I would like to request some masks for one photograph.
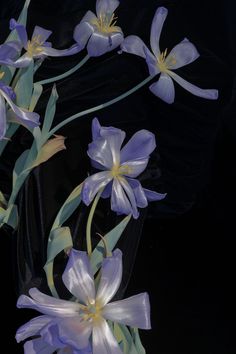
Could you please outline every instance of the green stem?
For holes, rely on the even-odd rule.
[[[23,70],[22,69],[24,68],[19,68],[13,80],[11,85],[12,89],[14,89],[16,85]]]
[[[47,79],[36,82],[38,84],[42,84],[40,85],[51,83],[51,82],[55,82],[61,79],[65,78],[70,75],[77,71],[80,68],[87,62],[90,57],[88,56],[90,55],[86,55],[84,59],[81,61],[75,66],[66,72],[60,75],[53,77],[49,79]]]
[[[86,236],[87,250],[89,257],[92,253],[92,247],[91,234],[91,230],[92,222],[95,210],[101,195],[103,191],[103,187],[97,194],[94,200],[91,208],[90,211],[88,218],[86,229]]]
[[[87,114],[100,110],[118,102],[132,94],[145,85],[153,79],[155,75],[151,75],[133,88],[122,94],[116,98],[113,99],[103,104],[94,107],[83,111],[71,116],[60,123],[53,128],[49,133],[49,137],[52,135],[61,128],[72,121]]]

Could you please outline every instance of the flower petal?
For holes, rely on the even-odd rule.
[[[10,98],[4,91],[0,89],[0,95],[2,95],[6,100],[16,116],[15,119],[20,122],[19,123],[24,125],[28,127],[35,127],[39,125],[39,116],[38,114],[34,112],[30,112],[23,109],[21,109],[13,103],[13,102]]]
[[[93,354],[122,354],[122,352],[116,340],[113,335],[109,326],[106,321],[102,318],[97,322],[96,322],[93,328]]]
[[[80,349],[87,348],[89,344],[89,338],[92,332],[92,321],[81,321],[79,317],[75,317],[77,318],[72,318],[58,319],[57,322],[59,337],[60,341],[66,345],[72,346],[75,349]]]
[[[134,178],[141,174],[145,169],[148,163],[148,158],[144,159],[139,159],[131,161],[126,161],[125,163],[121,164],[121,166],[119,170],[122,172],[122,175],[132,177]]]
[[[111,202],[111,210],[115,212],[119,215],[125,214],[126,215],[132,214],[132,208],[130,202],[127,197],[118,179],[116,178],[114,178],[112,187]]]
[[[157,201],[161,200],[165,198],[167,194],[165,193],[160,193],[153,191],[143,188],[145,194],[148,201]]]
[[[160,50],[159,45],[160,37],[163,25],[167,16],[168,12],[168,10],[164,7],[159,7],[156,12],[153,19],[152,23],[151,28],[150,42],[152,50],[156,57],[158,57],[160,54]]]
[[[8,64],[14,67],[20,68],[22,67],[26,67],[30,65],[30,64],[33,60],[33,59],[26,51],[26,53],[16,60],[15,62],[12,61]]]
[[[38,334],[42,328],[50,322],[51,322],[52,318],[53,317],[42,315],[44,316],[39,316],[35,318],[34,318],[19,328],[16,333],[16,340],[19,344],[20,341],[26,340],[25,339]]]
[[[44,46],[43,45],[42,50],[38,56],[33,56],[36,57],[40,57],[43,55],[45,55],[53,57],[61,57],[68,56],[76,54],[81,51],[82,48],[81,48],[79,44],[76,44],[67,49],[61,50],[60,50],[53,48]]]
[[[39,26],[35,26],[32,36],[32,40],[33,38],[37,38],[39,43],[42,45],[48,38],[52,33],[52,32],[53,31],[47,30]]]
[[[174,80],[181,86],[188,91],[194,95],[207,99],[216,100],[218,97],[218,90],[214,89],[202,89],[188,82],[176,74],[172,72],[169,72],[169,73]]]
[[[128,161],[130,161],[138,159],[145,159],[149,157],[149,156],[153,151],[156,147],[155,135],[149,131],[144,129],[135,133],[125,146],[122,149],[120,154],[121,156],[121,162],[122,164]]]
[[[24,345],[24,353],[27,354],[53,354],[57,348],[51,346],[47,344],[44,340],[40,338],[37,338],[26,342]]]
[[[85,304],[93,303],[95,299],[95,293],[94,280],[88,256],[86,252],[78,251],[73,248],[70,252],[70,256],[65,270],[62,277],[64,283],[70,292],[81,302]]]
[[[160,73],[160,70],[157,64],[157,60],[155,56],[148,50],[145,47],[144,50],[146,57],[146,62],[148,66],[149,72],[150,75],[154,76]]]
[[[165,62],[167,66],[170,70],[176,69],[184,66],[196,60],[199,56],[199,54],[195,46],[186,38],[184,40],[173,48],[167,57]]]
[[[142,189],[141,183],[137,180],[129,178],[127,178],[127,180],[132,189],[135,196],[137,207],[143,208],[147,207],[148,203],[147,198],[145,192],[143,187]]]
[[[107,257],[103,260],[102,264],[101,273],[101,278],[99,284],[98,290],[97,291],[96,300],[102,307],[108,303],[113,297],[117,292],[121,282],[122,276],[122,252],[117,248],[113,253],[111,257]]]
[[[4,138],[6,131],[6,111],[5,102],[3,98],[0,93],[0,141],[3,137]]]
[[[151,84],[149,88],[152,93],[161,99],[165,102],[169,104],[172,104],[174,101],[175,95],[175,91],[173,82],[169,75],[162,73],[160,76],[159,80],[155,83]]]
[[[109,16],[109,15],[112,16],[112,15],[116,9],[119,5],[119,1],[117,0],[97,0],[96,3],[96,12],[98,17],[106,15]]]
[[[150,318],[150,308],[149,297],[147,293],[142,293],[137,295],[136,295],[123,300],[113,302],[106,305],[103,309],[103,315],[106,319],[133,327],[144,329],[151,329]]]
[[[23,47],[26,48],[28,39],[28,37],[25,26],[21,24],[17,23],[15,19],[11,19],[10,22],[10,29],[13,30],[15,29],[17,32],[19,38],[22,43]]]
[[[137,205],[134,193],[131,187],[128,182],[127,182],[125,178],[120,178],[120,183],[124,190],[129,200],[132,210],[132,214],[134,219],[137,219],[139,217],[139,213],[137,209]]]
[[[90,57],[95,57],[100,56],[116,48],[121,44],[123,40],[123,35],[121,31],[121,33],[117,32],[109,34],[95,31],[91,36],[88,42],[87,49],[88,53]]]
[[[92,201],[97,193],[105,187],[112,179],[113,178],[110,172],[104,171],[105,172],[100,172],[90,176],[84,181],[81,194],[83,202],[88,206]]]
[[[138,36],[134,35],[129,35],[131,36],[126,37],[122,43],[121,46],[121,50],[128,53],[137,55],[146,59],[146,53],[150,52],[150,55],[152,55],[151,53],[145,44]],[[146,51],[144,49],[145,47]]]
[[[18,51],[14,45],[13,46],[13,41],[12,43],[11,41],[12,45],[8,45],[7,43],[0,45],[0,64],[2,65],[6,64],[7,65],[11,63],[11,60],[14,60],[18,54],[19,52],[19,48]]]
[[[98,119],[96,118],[95,117],[92,121],[92,139],[95,140],[101,137],[100,133],[101,127],[101,126]]]
[[[17,308],[29,308],[34,309],[46,315],[59,317],[76,316],[78,312],[79,308],[79,304],[74,302],[59,299],[43,294],[39,290],[35,288],[31,288],[29,291],[31,298],[25,295],[20,296],[17,302]]]
[[[59,337],[59,333],[58,326],[55,319],[48,324],[43,327],[39,333],[42,339],[48,344],[53,347],[58,348],[64,348],[65,346],[65,344],[61,341]],[[64,320],[63,318],[62,322]]]

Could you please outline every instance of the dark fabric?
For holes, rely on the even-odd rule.
[[[138,130],[144,128],[152,130],[156,135],[158,148],[152,156],[147,171],[139,178],[148,188],[168,193],[167,198],[143,211],[138,221],[132,220],[119,245],[124,254],[124,278],[118,297],[122,296],[126,289],[132,272],[132,278],[126,294],[130,295],[143,291],[149,291],[151,300],[153,331],[141,333],[149,354],[195,353],[231,353],[235,351],[234,335],[235,325],[232,313],[234,306],[233,280],[234,276],[234,232],[230,231],[233,226],[234,212],[231,208],[236,192],[234,185],[236,172],[234,163],[236,147],[235,95],[235,6],[231,0],[220,4],[215,2],[178,0],[160,1],[122,0],[117,12],[120,24],[126,35],[137,34],[148,44],[151,22],[157,6],[167,6],[169,12],[161,38],[161,47],[170,49],[186,37],[196,45],[201,55],[197,61],[176,71],[184,78],[201,87],[219,89],[220,97],[217,102],[207,101],[193,96],[176,85],[176,102],[170,106],[162,102],[150,93],[146,86],[124,101],[96,113],[102,125],[113,125],[126,130],[128,138]],[[91,169],[86,151],[91,138],[90,124],[94,115],[89,115],[75,121],[60,131],[66,138],[67,150],[59,153],[46,163],[33,171],[21,191],[18,200],[20,215],[19,230],[13,236],[9,227],[2,230],[2,256],[3,288],[7,282],[10,288],[1,292],[16,320],[5,331],[13,348],[10,352],[21,353],[21,346],[14,347],[14,330],[31,316],[29,311],[14,311],[16,296],[33,286],[38,286],[47,292],[43,268],[46,258],[47,237],[53,221],[61,205],[72,189],[82,181]],[[92,59],[76,73],[57,84],[59,97],[54,124],[81,110],[97,105],[119,95],[143,80],[148,74],[144,59],[126,54],[119,55],[115,51],[99,58]],[[32,0],[29,10],[28,28],[31,33],[35,24],[54,31],[51,40],[55,48],[66,48],[72,44],[73,29],[88,9],[94,9],[95,1],[90,0],[76,1],[69,0],[45,1]],[[7,196],[10,192],[12,168],[16,159],[31,143],[31,136],[21,127],[3,154],[0,165],[0,188]],[[84,51],[72,57],[47,59],[37,73],[36,81],[63,73],[85,56]],[[1,24],[1,40],[5,40],[9,18],[18,16],[23,1],[3,1],[0,11]],[[109,212],[109,202],[103,202],[96,215],[96,230],[102,234],[114,226],[119,219]],[[84,240],[78,237],[84,229],[87,212],[83,206],[69,220],[76,247],[84,248]],[[43,116],[51,88],[48,84],[36,110]],[[64,293],[59,275],[63,268],[65,257],[60,255],[56,263],[56,278],[59,289]],[[133,273],[132,269],[141,233],[142,237]]]

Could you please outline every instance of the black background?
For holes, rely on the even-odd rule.
[[[152,331],[141,333],[148,354],[190,353],[194,354],[235,353],[235,292],[234,288],[235,260],[235,176],[236,129],[235,116],[235,6],[232,0],[222,2],[177,0],[173,1],[145,1],[123,0],[117,12],[124,35],[137,34],[148,44],[152,18],[157,6],[167,6],[169,12],[161,38],[161,49],[171,48],[187,36],[197,47],[201,55],[197,61],[177,71],[183,77],[193,83],[205,88],[219,88],[220,97],[217,102],[207,101],[193,96],[176,85],[176,101],[170,106],[162,102],[150,93],[147,86],[124,101],[96,114],[103,125],[113,125],[126,130],[128,137],[141,128],[151,129],[156,135],[158,148],[152,157],[147,173],[141,177],[143,184],[158,191],[167,192],[168,196],[164,201],[151,205],[147,212],[142,212],[140,221],[131,223],[128,231],[122,238],[120,245],[125,255],[124,280],[120,293],[124,293],[131,271],[142,225],[145,220],[136,260],[126,295],[134,294],[143,291],[149,291],[152,310]],[[16,292],[22,292],[35,285],[45,288],[42,267],[45,262],[45,253],[48,232],[59,207],[73,188],[85,177],[90,168],[86,152],[87,145],[91,138],[90,127],[92,115],[78,120],[64,128],[61,133],[67,137],[66,143],[67,149],[33,172],[20,194],[18,202],[20,210],[21,221],[18,233],[13,235],[9,229],[1,230],[1,296],[2,311],[8,309],[8,323],[1,332],[1,340],[8,343],[9,352],[22,353],[22,347],[14,345],[14,334],[17,327],[32,316],[31,311],[15,310]],[[115,97],[141,81],[148,75],[145,61],[135,56],[113,52],[99,58],[91,59],[79,72],[57,84],[59,99],[55,121],[59,122],[74,113]],[[54,48],[65,48],[73,43],[72,37],[73,29],[88,9],[94,10],[95,1],[89,0],[42,1],[32,0],[29,11],[28,30],[32,32],[35,23],[53,31],[51,38]],[[1,158],[0,171],[1,190],[8,195],[10,190],[11,170],[16,158],[30,143],[30,135],[21,128]],[[67,58],[46,59],[37,74],[37,79],[44,79],[64,72],[85,56],[85,51],[75,56]],[[17,17],[23,1],[1,1],[0,13],[1,41],[8,35],[8,25],[10,17]],[[75,238],[83,222],[76,214],[71,218],[70,223]],[[50,85],[36,108],[43,115],[50,90]],[[109,229],[118,220],[107,211],[100,218],[109,217],[109,222],[103,225],[103,230]],[[106,210],[106,202],[102,210]]]

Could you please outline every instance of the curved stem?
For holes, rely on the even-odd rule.
[[[66,72],[60,75],[53,77],[52,78],[43,80],[36,82],[38,84],[42,84],[40,85],[47,84],[53,82],[55,82],[61,79],[65,78],[70,75],[77,71],[80,68],[87,62],[90,57],[88,56],[90,55],[86,55],[85,58],[72,68]]]
[[[97,194],[94,200],[91,208],[90,211],[88,218],[86,229],[86,236],[87,250],[89,257],[92,253],[92,247],[91,234],[91,230],[92,222],[95,210],[101,195],[103,191],[103,187]]]
[[[49,136],[53,135],[57,131],[64,126],[75,119],[83,116],[90,113],[100,110],[109,106],[116,103],[116,102],[120,101],[135,92],[149,82],[155,77],[155,75],[151,75],[133,88],[122,94],[116,98],[113,99],[103,104],[94,107],[83,111],[71,116],[60,123],[56,126],[49,132]]]

